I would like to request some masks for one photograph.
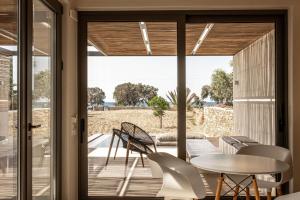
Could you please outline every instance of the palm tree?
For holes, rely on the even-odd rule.
[[[194,93],[191,93],[191,90],[188,88],[186,88],[186,104],[187,110],[191,110],[193,105],[194,105],[194,101],[197,97],[198,96]],[[169,90],[167,95],[166,95],[170,102],[174,107],[177,107],[177,88],[176,90],[170,91]]]

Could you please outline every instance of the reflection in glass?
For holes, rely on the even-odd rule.
[[[52,152],[53,144],[52,146],[53,126],[53,85],[52,81],[53,69],[53,56],[54,42],[53,38],[54,28],[54,13],[39,0],[35,0],[33,5],[34,9],[33,18],[33,37],[32,80],[32,119],[33,125],[37,125],[39,128],[33,129],[32,138],[32,191],[33,199],[38,199],[41,197],[44,199],[52,199],[51,195],[52,185],[52,168],[53,162],[52,160],[53,156]]]
[[[17,47],[18,43],[17,30],[17,1],[13,0],[7,1],[0,1],[1,10],[0,11],[0,199],[9,199],[17,197],[17,149],[18,133],[17,129],[18,121],[18,105],[17,101],[18,97],[18,87],[17,89],[18,81],[17,77],[18,75],[18,67]]]

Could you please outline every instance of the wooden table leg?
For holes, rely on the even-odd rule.
[[[221,194],[222,186],[224,179],[224,177],[222,173],[218,179],[218,183],[216,193],[215,200],[220,200],[221,198]]]
[[[255,175],[252,175],[252,183],[255,195],[255,200],[260,200],[260,197],[257,183]]]
[[[111,142],[109,148],[108,154],[106,162],[106,166],[108,163],[110,155],[114,140],[115,135],[113,132]]]
[[[246,200],[250,200],[250,191],[249,187],[246,187]]]
[[[239,185],[236,185],[234,194],[233,199],[233,200],[237,200],[238,199],[239,189]]]

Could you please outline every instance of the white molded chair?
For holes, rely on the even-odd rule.
[[[281,173],[280,180],[277,182],[268,181],[259,179],[258,177],[257,181],[258,187],[261,188],[267,189],[267,194],[268,199],[271,199],[271,194],[272,188],[276,188],[277,190],[277,194],[281,196],[281,185],[289,181],[292,177],[293,176],[292,171],[293,162],[292,161],[292,156],[289,150],[278,146],[268,145],[250,145],[252,146],[247,146],[240,149],[236,154],[252,155],[256,156],[260,156],[272,158],[287,163],[290,167],[288,171],[282,172]],[[234,179],[237,179],[237,176],[235,176]]]
[[[281,196],[276,198],[275,200],[299,200],[300,198],[300,192],[296,192],[298,193],[294,193],[286,195]]]
[[[194,199],[201,199],[205,198],[205,188],[201,177],[196,168],[186,162],[167,153],[153,153],[148,155],[150,165],[153,175],[153,177],[157,178],[162,177],[163,179],[163,183],[162,187],[157,196],[163,197],[171,199],[173,198]]]

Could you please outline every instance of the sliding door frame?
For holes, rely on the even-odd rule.
[[[150,22],[169,22],[167,21],[177,22],[177,78],[178,96],[177,119],[178,123],[177,138],[178,157],[185,160],[186,158],[186,78],[185,27],[186,23],[256,23],[271,22],[275,23],[276,31],[276,87],[276,144],[288,148],[288,73],[287,22],[287,10],[241,10],[237,11],[229,10],[225,11],[217,10],[207,10],[205,11],[82,11],[78,12],[78,84],[78,116],[79,120],[78,129],[79,144],[78,153],[78,178],[79,186],[78,195],[80,200],[118,199],[118,197],[108,196],[88,197],[88,169],[87,146],[87,86],[87,51],[83,50],[87,48],[87,26],[89,22],[137,22],[141,21]],[[158,199],[147,197],[122,197],[122,199]]]
[[[86,49],[87,45],[87,26],[89,22],[137,22],[141,21],[148,22],[177,22],[177,64],[178,102],[179,102],[177,111],[178,131],[176,132],[180,133],[180,136],[185,138],[185,112],[186,108],[185,101],[186,92],[185,87],[185,47],[185,30],[185,15],[179,15],[159,13],[153,15],[149,13],[146,14],[142,12],[126,13],[128,12],[109,15],[105,14],[102,15],[97,12],[79,12],[78,19],[78,108],[79,124],[78,128],[79,132],[79,160],[80,158],[79,167],[79,177],[78,175],[80,185],[79,194],[80,199],[99,199],[96,197],[88,197],[88,173],[87,144],[87,122],[87,98],[85,98],[87,93],[87,51],[82,51],[82,49]],[[178,145],[178,157],[185,159],[185,140],[178,140],[177,147]],[[106,199],[115,199],[118,197],[103,197]],[[127,197],[122,197],[122,199],[127,199]],[[138,199],[141,197],[133,198],[132,199]]]
[[[226,11],[217,11],[217,14],[213,13],[209,11],[204,11],[200,13],[191,13],[187,18],[187,23],[274,23],[275,27],[275,120],[276,124],[275,131],[275,142],[277,146],[281,146],[289,149],[288,138],[288,43],[287,10],[269,10],[267,11],[234,11],[231,15]]]
[[[18,120],[18,173],[18,182],[17,186],[18,190],[18,200],[32,200],[32,134],[29,127],[32,122],[31,98],[32,88],[32,56],[33,34],[33,0],[18,0],[18,81],[18,89],[19,87],[18,104],[19,111]],[[61,42],[62,18],[63,6],[56,0],[39,0],[43,3],[55,14],[54,41],[56,41],[54,52],[54,57],[53,61],[54,65],[53,72],[53,116],[53,127],[54,133],[52,137],[53,159],[53,174],[51,178],[53,181],[54,185],[52,185],[55,200],[61,200],[61,119],[62,97],[61,92],[62,76],[61,72],[62,68],[62,49]]]

